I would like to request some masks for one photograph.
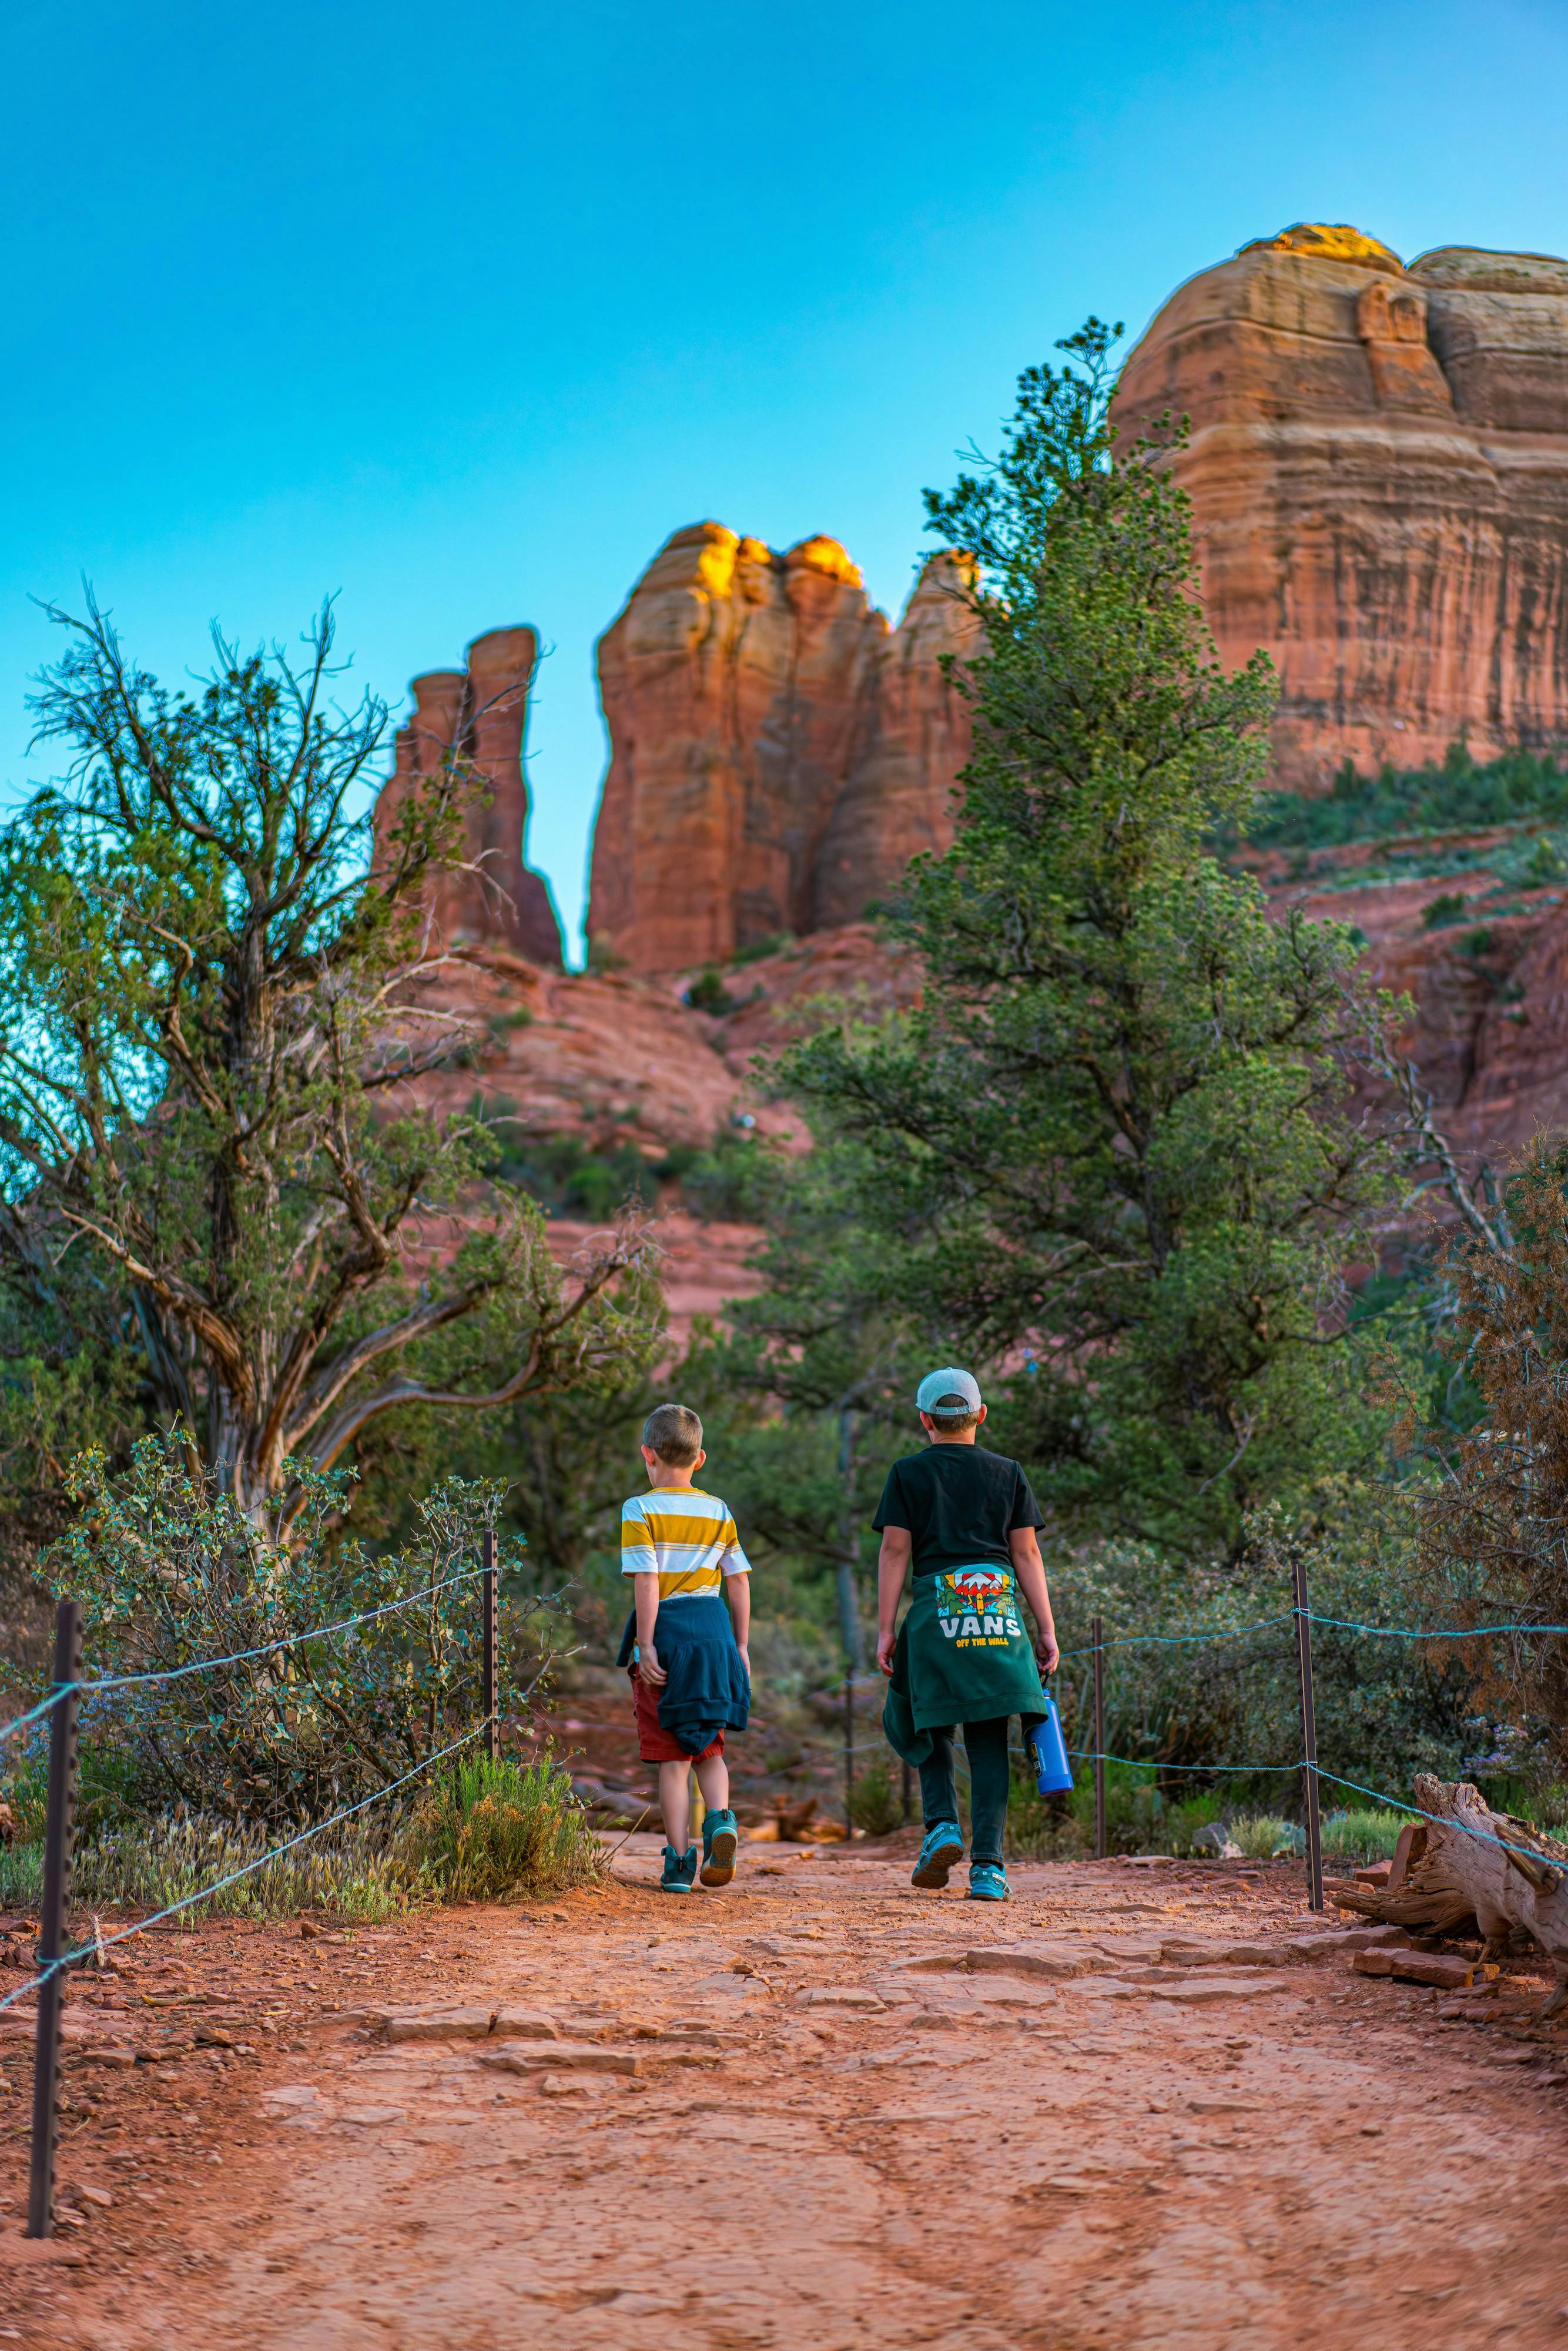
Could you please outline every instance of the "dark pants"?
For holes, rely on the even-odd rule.
[[[964,1723],[963,1735],[970,1777],[971,1861],[1001,1863],[1009,1788],[1009,1716]],[[953,1727],[930,1729],[933,1756],[919,1771],[924,1822],[926,1830],[944,1821],[959,1822],[955,1771]]]

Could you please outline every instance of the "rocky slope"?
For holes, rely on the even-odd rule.
[[[1275,781],[1302,789],[1320,788],[1347,758],[1364,771],[1416,766],[1463,736],[1479,758],[1519,746],[1543,749],[1568,737],[1568,261],[1446,246],[1409,264],[1361,231],[1307,225],[1257,243],[1187,281],[1162,308],[1125,362],[1116,404],[1124,431],[1166,411],[1191,418],[1191,439],[1174,464],[1193,502],[1207,609],[1224,660],[1235,667],[1263,644],[1280,670],[1283,693],[1274,732]]]

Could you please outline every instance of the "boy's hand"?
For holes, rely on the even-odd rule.
[[[737,1646],[740,1658],[749,1680],[751,1673],[747,1644],[740,1643]]]
[[[897,1637],[897,1632],[894,1630],[880,1635],[877,1656],[878,1666],[885,1676],[891,1677],[893,1673]]]
[[[650,1642],[642,1646],[639,1661],[639,1677],[655,1686],[667,1682],[667,1673],[660,1663],[653,1645]]]
[[[1060,1649],[1054,1632],[1038,1635],[1035,1646],[1037,1663],[1042,1676],[1048,1677],[1056,1671],[1060,1662]]]

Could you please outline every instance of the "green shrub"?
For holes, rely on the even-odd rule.
[[[401,1911],[425,1891],[416,1870],[398,1850],[399,1823],[396,1818],[348,1822],[250,1872],[183,1914],[192,1919],[220,1914],[270,1919],[316,1909],[371,1923]],[[200,1814],[176,1813],[122,1824],[80,1843],[72,1862],[72,1907],[78,1913],[112,1909],[162,1910],[259,1860],[277,1840],[267,1830]],[[42,1896],[42,1842],[16,1844],[0,1854],[0,1902],[9,1908],[36,1905]]]
[[[1277,1813],[1239,1814],[1228,1822],[1228,1834],[1247,1858],[1270,1859],[1281,1851],[1296,1851],[1301,1833],[1295,1824]]]
[[[602,1874],[600,1847],[565,1769],[548,1754],[527,1765],[506,1758],[493,1764],[484,1758],[465,1759],[434,1782],[415,1806],[402,1849],[433,1888],[447,1899],[491,1901],[592,1883]]]
[[[1382,1806],[1334,1810],[1324,1816],[1321,1824],[1322,1849],[1325,1856],[1358,1864],[1392,1857],[1401,1831],[1412,1816]]]
[[[887,1763],[879,1758],[854,1779],[849,1808],[853,1823],[873,1836],[885,1836],[903,1823],[904,1815],[901,1788],[894,1782]]]
[[[1401,772],[1385,768],[1375,779],[1363,779],[1347,762],[1327,795],[1262,794],[1249,829],[1249,838],[1259,846],[1313,848],[1420,831],[1485,830],[1530,820],[1561,822],[1568,818],[1568,776],[1552,757],[1515,750],[1485,766],[1475,764],[1463,743],[1452,744],[1441,766]]]
[[[1222,1807],[1218,1797],[1211,1793],[1198,1793],[1168,1806],[1165,1822],[1166,1842],[1171,1851],[1179,1855],[1190,1854],[1194,1849],[1194,1841],[1200,1830],[1213,1824],[1220,1818]]]
[[[786,930],[768,934],[737,947],[729,960],[733,966],[738,967],[767,958],[793,947],[796,944],[795,934]]]
[[[407,1551],[371,1557],[357,1543],[332,1540],[343,1484],[299,1464],[287,1465],[305,1498],[292,1526],[248,1518],[209,1478],[193,1473],[176,1436],[141,1439],[124,1477],[110,1477],[97,1456],[75,1466],[81,1516],[49,1558],[56,1586],[84,1603],[86,1656],[93,1677],[163,1673],[199,1661],[238,1656],[237,1663],[89,1698],[83,1708],[84,1746],[93,1757],[99,1817],[183,1803],[193,1812],[277,1827],[321,1818],[402,1778],[473,1726],[481,1710],[479,1588],[476,1568],[481,1526],[498,1510],[504,1482],[448,1478],[415,1506],[421,1534]],[[531,1597],[516,1605],[517,1553],[502,1557],[512,1672],[523,1669],[524,1625],[542,1604]],[[301,1635],[385,1607],[391,1612],[329,1636]],[[44,1743],[41,1725],[29,1751],[36,1772]]]
[[[1009,1857],[1032,1859],[1073,1859],[1092,1852],[1092,1809],[1087,1831],[1069,1802],[1061,1796],[1040,1794],[1032,1772],[1018,1767],[1012,1772],[1005,1847]]]
[[[1166,1807],[1164,1795],[1150,1773],[1136,1767],[1110,1761],[1105,1767],[1107,1849],[1113,1853],[1151,1850],[1163,1834]],[[1092,1850],[1094,1826],[1094,1793],[1092,1766],[1079,1765],[1076,1785],[1067,1798],[1067,1807]]]
[[[1422,914],[1423,928],[1429,929],[1449,925],[1463,918],[1467,901],[1461,893],[1441,893],[1428,903]]]
[[[19,1841],[0,1849],[0,1907],[8,1911],[36,1907],[42,1898],[44,1847],[41,1841]]]
[[[685,991],[684,1000],[692,1008],[714,1017],[722,1017],[737,1010],[738,1000],[728,993],[716,967],[708,966]]]

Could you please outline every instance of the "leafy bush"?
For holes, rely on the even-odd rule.
[[[1428,929],[1447,926],[1463,918],[1466,905],[1464,895],[1458,893],[1441,893],[1427,904],[1422,914],[1423,927]]]
[[[1167,1846],[1175,1855],[1186,1855],[1194,1851],[1194,1842],[1199,1832],[1219,1821],[1222,1808],[1218,1795],[1205,1792],[1190,1796],[1169,1806],[1166,1814],[1165,1832]]]
[[[1363,779],[1347,761],[1327,795],[1270,793],[1262,798],[1248,828],[1248,838],[1260,847],[1332,847],[1365,840],[1378,840],[1406,832],[1489,829],[1533,818],[1552,822],[1568,820],[1568,777],[1552,758],[1515,750],[1485,766],[1474,763],[1464,745],[1452,744],[1441,766],[1400,772],[1385,766],[1375,779]]]
[[[595,1882],[602,1869],[600,1849],[565,1769],[547,1754],[529,1763],[467,1757],[435,1782],[415,1805],[403,1849],[429,1885],[447,1899],[492,1901]]]
[[[1228,1823],[1229,1836],[1247,1858],[1270,1859],[1281,1851],[1295,1851],[1301,1833],[1296,1825],[1277,1813],[1237,1814]]]
[[[879,1758],[855,1778],[849,1808],[853,1823],[873,1836],[885,1836],[902,1824],[904,1816],[901,1788],[894,1783],[887,1763]]]
[[[176,1435],[139,1442],[127,1475],[111,1479],[98,1456],[76,1465],[77,1492],[87,1507],[50,1557],[56,1586],[84,1603],[87,1671],[91,1677],[170,1674],[198,1661],[232,1657],[233,1663],[89,1697],[83,1708],[84,1743],[100,1758],[117,1757],[122,1794],[139,1808],[181,1801],[194,1812],[271,1823],[317,1818],[401,1779],[472,1726],[480,1712],[481,1619],[476,1568],[481,1526],[498,1510],[502,1481],[447,1479],[416,1507],[422,1540],[406,1551],[372,1558],[356,1542],[330,1542],[341,1481],[298,1468],[294,1524],[285,1533],[282,1510],[253,1520],[190,1465]],[[531,1597],[509,1609],[513,1677],[524,1667],[540,1603]],[[314,1629],[383,1607],[391,1612],[340,1634]],[[500,1562],[515,1586],[517,1560]],[[528,1661],[542,1674],[549,1650]]]
[[[1105,1767],[1107,1846],[1112,1853],[1152,1850],[1164,1833],[1166,1801],[1159,1785],[1147,1771],[1110,1761]],[[1068,1811],[1092,1851],[1094,1827],[1094,1793],[1092,1768],[1085,1766],[1079,1772],[1078,1782],[1067,1799]]]
[[[692,1008],[714,1017],[722,1017],[737,1009],[739,1000],[729,994],[716,968],[709,965],[685,991],[684,1000]]]
[[[1076,1858],[1092,1851],[1092,1811],[1087,1830],[1063,1797],[1041,1795],[1032,1772],[1015,1764],[1011,1778],[1009,1813],[1006,1829],[1006,1852],[1009,1857],[1056,1860]]]
[[[1360,1864],[1392,1857],[1401,1831],[1412,1816],[1383,1807],[1338,1809],[1325,1815],[1321,1823],[1322,1850],[1326,1857]]]
[[[193,1921],[203,1916],[287,1917],[313,1908],[367,1922],[392,1916],[425,1891],[418,1871],[399,1850],[400,1813],[389,1817],[355,1819],[266,1863],[182,1914]],[[72,1903],[74,1911],[120,1909],[161,1911],[261,1860],[276,1840],[267,1830],[181,1810],[105,1831],[79,1844],[72,1865]],[[0,1900],[8,1907],[34,1907],[41,1897],[44,1845],[36,1841],[0,1852]]]

